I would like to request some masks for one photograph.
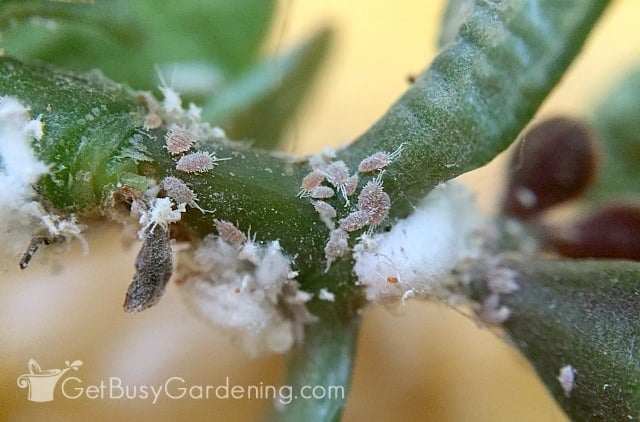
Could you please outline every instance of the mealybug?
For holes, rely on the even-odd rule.
[[[184,156],[179,159],[176,165],[177,170],[189,173],[197,173],[206,172],[212,169],[215,164],[216,159],[211,153],[199,151]]]

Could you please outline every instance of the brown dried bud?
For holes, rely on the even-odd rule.
[[[600,210],[568,227],[555,230],[548,234],[547,243],[561,255],[574,258],[599,258],[626,259],[640,261],[640,207],[631,205],[611,205]]]
[[[513,153],[509,167],[509,180],[502,208],[503,214],[523,219],[532,217],[550,207],[578,196],[591,184],[597,171],[598,154],[597,147],[597,134],[583,122],[571,118],[559,117],[540,122],[526,133],[518,143]]]

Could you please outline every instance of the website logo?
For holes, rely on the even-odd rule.
[[[82,365],[82,361],[78,360],[71,362],[65,360],[66,368],[62,369],[48,369],[42,370],[39,364],[35,359],[31,358],[27,364],[29,373],[21,375],[17,378],[17,385],[23,389],[28,388],[28,400],[35,402],[46,402],[53,401],[55,388],[58,382],[65,373],[72,369],[77,371],[78,367]]]

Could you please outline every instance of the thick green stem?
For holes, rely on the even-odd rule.
[[[478,1],[460,28],[458,36],[434,60],[430,67],[377,123],[340,154],[340,158],[355,166],[364,157],[377,151],[393,151],[403,144],[403,153],[385,175],[385,190],[396,193],[391,214],[405,215],[412,209],[412,205],[436,185],[485,164],[512,143],[580,50],[591,28],[608,3],[604,0],[515,0],[508,2]]]
[[[503,326],[512,341],[530,361],[553,396],[573,420],[637,420],[640,414],[640,264],[634,262],[577,260],[533,260],[511,264],[518,274],[516,280],[520,289],[513,293],[501,296],[501,304],[508,306],[512,313]],[[558,380],[560,369],[568,365],[575,370],[573,386],[566,391]],[[480,292],[480,299],[489,293],[485,290]]]
[[[345,405],[350,385],[357,336],[361,318],[354,318],[346,322],[327,317],[306,328],[304,345],[289,354],[287,368],[287,372],[284,384],[292,386],[294,398],[290,403],[277,407],[270,416],[271,421],[339,421]]]

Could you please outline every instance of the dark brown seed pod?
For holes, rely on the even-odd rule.
[[[173,271],[173,261],[168,228],[164,227],[160,224],[156,224],[148,230],[141,249],[135,262],[136,272],[127,292],[123,307],[126,312],[133,313],[144,310],[156,304],[162,296]]]
[[[575,197],[582,193],[592,182],[596,174],[599,155],[597,134],[585,123],[572,118],[556,117],[539,123],[526,133],[518,143],[513,153],[508,170],[508,183],[502,207],[503,214],[517,218],[526,219],[534,216],[546,209]]]
[[[640,261],[640,206],[618,204],[608,206],[565,228],[549,230],[546,241],[548,247],[552,248],[561,255],[574,258],[597,258],[626,259]]]

